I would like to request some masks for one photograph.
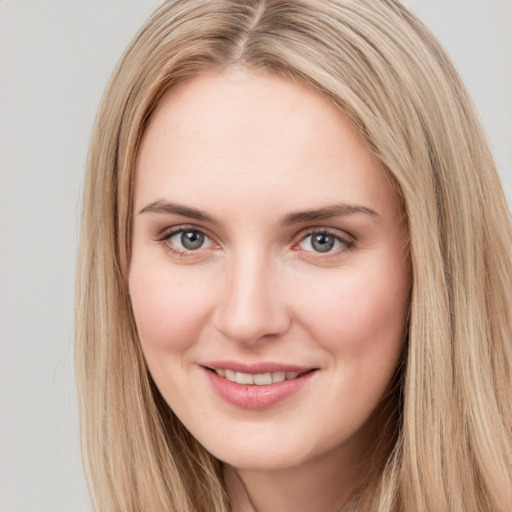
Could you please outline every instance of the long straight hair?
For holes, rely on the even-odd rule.
[[[223,483],[221,463],[200,446],[169,409],[151,380],[141,351],[132,314],[126,279],[130,258],[133,190],[135,161],[141,137],[160,101],[176,84],[206,72],[237,65],[283,76],[312,88],[335,104],[383,165],[396,188],[407,219],[413,276],[406,355],[393,388],[385,447],[376,451],[374,469],[345,508],[362,512],[491,512],[512,510],[512,470],[512,233],[510,215],[486,139],[471,101],[446,54],[425,26],[396,0],[172,0],[163,4],[135,37],[115,70],[100,108],[90,146],[84,197],[82,231],[77,275],[76,356],[84,461],[93,500],[97,511],[216,512],[230,510]]]

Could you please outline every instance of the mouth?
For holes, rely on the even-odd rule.
[[[233,362],[220,362],[218,363],[210,363],[202,366],[214,391],[223,399],[229,403],[239,408],[257,410],[269,408],[296,394],[309,383],[319,369],[280,364],[264,363],[253,365],[240,364]]]
[[[215,373],[219,376],[231,382],[245,385],[264,386],[283,382],[289,380],[293,380],[306,373],[313,371],[313,369],[300,372],[298,371],[279,371],[256,373],[256,374],[237,371],[231,369],[215,368],[207,368],[207,369]]]

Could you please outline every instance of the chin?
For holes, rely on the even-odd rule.
[[[242,438],[239,443],[231,437],[229,445],[208,443],[203,444],[208,451],[218,459],[223,462],[238,469],[258,471],[274,471],[287,469],[299,466],[315,458],[319,455],[312,447],[306,447],[304,442],[297,440],[294,442],[289,439],[285,443],[282,439],[272,440],[268,435],[265,442],[248,442],[247,438]]]

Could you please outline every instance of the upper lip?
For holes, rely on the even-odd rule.
[[[314,367],[291,364],[287,363],[271,362],[243,363],[235,361],[211,361],[201,365],[212,370],[218,370],[222,369],[227,370],[231,370],[236,372],[256,375],[281,371],[286,372],[292,372],[303,373],[315,369]]]

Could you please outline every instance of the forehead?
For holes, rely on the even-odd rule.
[[[202,206],[217,205],[220,197],[244,208],[248,194],[257,198],[261,204],[279,204],[283,210],[297,208],[296,201],[334,203],[345,201],[361,203],[365,201],[390,202],[390,185],[380,163],[370,152],[336,106],[311,89],[278,76],[238,68],[202,75],[180,85],[168,93],[157,109],[142,139],[137,161],[135,208],[163,196],[180,194],[180,199],[204,202]]]

